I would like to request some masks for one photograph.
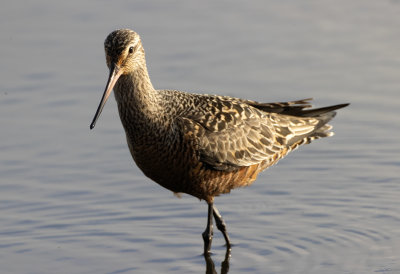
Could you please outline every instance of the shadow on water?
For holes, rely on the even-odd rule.
[[[215,269],[215,264],[212,258],[211,257],[210,253],[204,253],[204,257],[206,264],[206,274],[213,274],[217,273]],[[229,262],[231,255],[231,249],[227,247],[224,260],[221,264],[221,269],[220,273],[223,274],[228,273],[229,269]]]

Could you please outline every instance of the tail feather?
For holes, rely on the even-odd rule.
[[[303,144],[307,144],[316,139],[333,136],[335,134],[331,130],[333,126],[327,124],[330,120],[334,118],[336,114],[335,110],[345,107],[350,104],[339,104],[336,105],[314,109],[305,110],[301,110],[296,116],[286,114],[285,112],[280,114],[285,114],[289,116],[293,116],[293,120],[299,119],[299,117],[306,119],[309,117],[313,119],[319,121],[315,125],[313,130],[305,134],[300,134],[290,139],[290,141],[288,144],[293,150],[298,146]]]
[[[313,98],[307,98],[307,99],[285,102],[268,103],[264,103],[248,100],[244,102],[256,108],[266,112],[276,113],[293,116],[302,117],[315,117],[325,113],[330,112],[345,107],[349,105],[348,103],[324,107],[313,109],[307,109],[312,106],[310,102]]]

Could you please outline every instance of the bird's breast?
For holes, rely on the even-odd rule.
[[[174,192],[186,192],[186,186],[188,188],[189,174],[193,164],[196,160],[193,150],[191,150],[189,145],[184,143],[182,139],[171,131],[155,132],[148,128],[145,130],[137,130],[136,132],[126,131],[128,145],[132,156],[135,162],[145,175],[161,185]]]

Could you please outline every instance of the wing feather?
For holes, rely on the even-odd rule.
[[[200,161],[218,170],[234,170],[241,167],[254,165],[264,161],[271,163],[284,156],[287,152],[303,143],[307,143],[314,139],[329,136],[329,126],[323,126],[335,115],[332,111],[319,115],[304,117],[300,115],[294,117],[294,113],[299,114],[308,106],[309,99],[284,103],[275,103],[263,104],[252,101],[245,101],[228,97],[216,97],[209,97],[209,101],[204,109],[196,109],[195,115],[188,115],[179,118],[184,134],[189,135],[197,148]]]

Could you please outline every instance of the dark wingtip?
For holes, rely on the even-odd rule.
[[[345,103],[343,104],[339,104],[326,107],[318,108],[314,109],[306,110],[303,112],[304,116],[307,115],[313,116],[317,116],[325,113],[332,112],[338,109],[343,108],[351,104],[349,103]]]
[[[344,104],[340,104],[333,106],[333,109],[331,110],[335,110],[340,109],[346,107],[350,105],[350,103],[342,103]]]
[[[348,106],[351,104],[349,103],[346,103],[337,105],[336,106],[338,109],[340,108],[343,108]]]

